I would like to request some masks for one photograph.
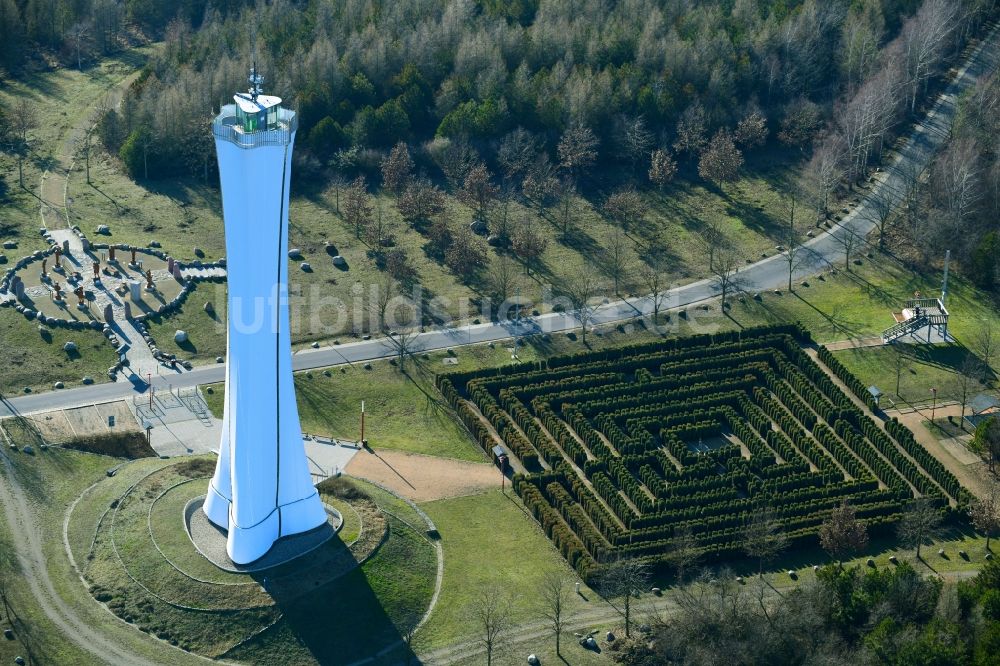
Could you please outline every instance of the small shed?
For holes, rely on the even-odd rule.
[[[505,449],[500,445],[495,445],[492,449],[492,457],[494,461],[502,471],[506,471],[509,458]]]
[[[969,403],[971,413],[966,418],[966,422],[974,429],[982,422],[996,415],[1000,415],[1000,401],[995,397],[985,394],[979,394],[972,399]]]
[[[876,406],[880,406],[880,400],[883,395],[883,392],[875,386],[873,385],[867,388],[870,395],[874,398]]]

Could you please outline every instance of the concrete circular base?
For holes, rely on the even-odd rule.
[[[210,522],[205,514],[201,509],[205,499],[204,495],[190,500],[184,507],[184,516],[185,529],[194,546],[205,558],[224,571],[236,573],[251,573],[279,566],[304,555],[320,547],[335,535],[343,525],[343,518],[339,512],[328,505],[324,505],[328,516],[327,523],[307,532],[281,537],[264,556],[248,564],[242,565],[234,563],[229,557],[226,550],[227,532]]]

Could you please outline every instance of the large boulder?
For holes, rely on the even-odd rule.
[[[174,339],[177,344],[182,344],[188,341],[188,335],[185,331],[181,330],[177,330],[174,335]]]
[[[95,230],[97,234],[106,235],[110,235],[110,226],[103,224],[97,226]]]
[[[303,255],[301,250],[297,248],[293,248],[289,250],[288,255],[290,259],[297,260],[301,259]]]
[[[335,255],[332,260],[333,264],[337,267],[343,269],[347,269],[347,261],[343,256],[339,255]]]

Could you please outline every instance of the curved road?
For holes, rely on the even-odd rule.
[[[975,48],[923,120],[917,124],[873,190],[885,188],[898,203],[905,189],[904,174],[914,169],[922,170],[949,135],[958,97],[984,75],[994,70],[1000,62],[1000,27],[995,27]],[[523,335],[560,332],[580,328],[579,320],[570,313],[552,313],[515,322],[489,323],[431,330],[414,337],[413,350],[419,352],[506,339]],[[867,235],[875,226],[875,215],[867,195],[832,231],[822,233],[806,242],[799,251],[793,280],[799,281],[829,268],[844,257],[842,238],[848,234]],[[26,413],[105,402],[145,393],[146,383],[120,382],[24,396],[0,401],[0,417],[18,413]],[[341,364],[362,362],[395,356],[396,350],[391,341],[382,338],[297,352],[293,358],[293,368],[298,371]],[[745,267],[738,274],[741,287],[749,292],[783,288],[788,282],[788,264],[785,254],[777,254]],[[154,390],[186,387],[223,381],[226,373],[223,365],[200,366],[190,372],[154,377],[152,383]],[[624,321],[653,313],[651,297],[645,296],[606,303],[596,309],[593,323]],[[717,297],[720,291],[712,279],[707,279],[670,290],[662,296],[661,309],[685,307]]]
[[[8,460],[1,453],[6,469],[0,485],[0,501],[13,534],[19,536],[16,542],[18,560],[31,590],[46,616],[71,640],[100,659],[119,664],[149,664],[87,624],[57,593],[47,571],[38,525],[32,524],[32,512],[10,469]],[[898,195],[904,190],[904,170],[923,169],[949,134],[958,96],[972,86],[978,78],[996,68],[1000,57],[997,27],[975,48],[922,122],[915,127],[878,186]],[[578,329],[579,321],[570,313],[553,313],[529,319],[523,323],[492,323],[425,332],[415,338],[413,349],[420,351],[506,339],[518,335]],[[0,417],[120,399],[146,391],[148,387],[123,382],[26,396],[0,402]],[[797,281],[823,270],[843,257],[843,247],[838,239],[849,233],[866,234],[874,228],[866,198],[832,232],[824,233],[806,243],[794,277]],[[390,357],[396,353],[390,340],[378,339],[297,353],[292,366],[297,370]],[[749,291],[771,289],[787,284],[787,264],[784,256],[777,255],[746,267],[740,274],[743,288]],[[651,313],[653,305],[649,296],[607,303],[598,308],[592,321],[599,323],[627,320]],[[663,308],[684,307],[716,297],[719,290],[709,279],[670,290]],[[223,380],[224,366],[204,366],[187,373],[153,379],[153,388],[182,387]],[[164,663],[175,663],[178,655],[170,651],[163,655]],[[457,656],[466,650],[457,649],[434,656]]]

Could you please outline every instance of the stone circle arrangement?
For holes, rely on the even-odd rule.
[[[734,559],[742,555],[745,529],[755,509],[769,507],[792,546],[817,544],[819,526],[832,510],[848,500],[873,535],[889,533],[900,518],[906,502],[917,495],[929,497],[944,510],[958,510],[972,499],[955,477],[895,420],[881,428],[868,412],[876,406],[866,389],[822,346],[818,358],[859,398],[853,401],[802,347],[812,342],[808,331],[795,324],[680,338],[487,369],[438,375],[437,385],[487,453],[497,442],[486,421],[530,473],[514,475],[513,486],[568,562],[588,581],[599,575],[603,564],[624,557],[644,557],[654,565],[666,565],[675,539],[689,528],[697,541],[702,563]]]
[[[225,258],[213,263],[196,260],[186,264],[168,255],[154,239],[144,248],[124,244],[91,243],[78,225],[68,235],[76,238],[59,238],[46,228],[38,230],[50,247],[21,258],[8,269],[0,281],[0,306],[12,307],[30,321],[37,321],[39,325],[74,330],[92,329],[101,331],[113,348],[119,349],[122,344],[112,324],[116,317],[130,321],[158,361],[168,363],[175,360],[159,349],[146,324],[149,318],[167,316],[181,308],[199,281],[225,281]],[[35,297],[50,298],[59,305],[59,309],[68,312],[74,307],[87,313],[87,319],[48,315],[38,306],[27,305],[24,275],[33,269],[40,269],[42,286],[32,288]],[[177,284],[177,293],[154,308],[134,312],[130,301],[138,302],[137,294],[142,292],[142,280],[137,278],[144,278],[146,292],[159,292],[157,284]],[[124,359],[108,369],[109,378],[114,379],[127,363]],[[163,267],[141,273],[145,261],[152,261]],[[50,275],[50,271],[76,290],[68,292]],[[131,274],[121,269],[121,264],[116,262],[116,252],[121,252],[120,262],[126,262]],[[111,233],[107,225],[99,225],[98,234]],[[68,270],[63,266],[64,258],[74,259]],[[16,242],[5,242],[5,248],[16,249]],[[86,263],[94,260],[93,271]],[[190,370],[190,362],[181,363]],[[104,258],[103,262],[96,258],[98,254]]]

